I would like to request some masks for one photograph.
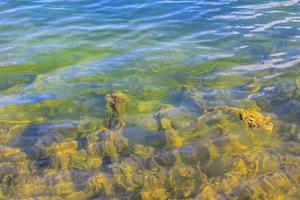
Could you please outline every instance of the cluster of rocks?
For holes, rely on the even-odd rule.
[[[70,122],[47,124],[30,124],[25,127],[22,134],[13,139],[8,134],[16,125],[0,129],[0,137],[4,138],[0,146],[0,199],[115,199],[246,199],[299,199],[299,195],[300,145],[299,129],[297,125],[278,122],[274,122],[274,132],[283,131],[291,133],[285,136],[271,134],[268,125],[271,119],[257,111],[224,107],[214,108],[211,113],[200,94],[187,87],[181,87],[180,92],[184,102],[190,101],[193,106],[197,107],[199,116],[191,120],[179,122],[180,108],[174,105],[164,105],[159,107],[153,118],[157,125],[157,130],[148,132],[145,137],[145,143],[129,145],[129,141],[124,133],[126,104],[128,100],[127,96],[120,92],[113,93],[106,96],[106,104],[107,120],[104,127],[95,131],[83,132],[79,131],[80,122]],[[247,122],[245,127],[236,116],[218,111],[231,111],[238,115],[242,121]]]

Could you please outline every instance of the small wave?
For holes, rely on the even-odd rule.
[[[263,32],[272,27],[279,24],[282,24],[290,22],[298,22],[294,20],[299,20],[300,18],[300,17],[286,17],[285,19],[281,20],[273,21],[269,23],[261,25],[259,24],[256,25],[258,26],[262,26],[251,31],[252,32]]]
[[[248,5],[242,6],[238,6],[235,8],[240,8],[253,9],[258,10],[274,8],[279,7],[283,7],[292,6],[299,3],[300,1],[298,0],[288,0],[290,1],[276,2],[272,2],[264,4]]]
[[[249,65],[240,66],[232,68],[235,70],[242,71],[257,71],[272,68],[276,68],[276,69],[293,67],[299,63],[300,63],[300,56],[296,56],[298,57],[294,57],[293,60],[289,61],[287,61],[283,63],[284,59],[280,58],[274,58],[269,60],[265,60],[264,63]]]

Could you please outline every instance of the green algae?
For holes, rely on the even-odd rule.
[[[36,79],[36,75],[34,74],[18,74],[16,75],[4,75],[0,76],[0,91],[9,90],[17,90],[17,87],[21,87],[27,85],[31,83]]]
[[[245,58],[229,57],[224,57],[226,58],[216,58],[199,64],[190,72],[193,74],[201,74],[206,73],[212,70],[230,68],[237,65],[250,64],[251,61],[250,60]]]
[[[34,52],[28,59],[28,63],[16,64],[8,64],[0,67],[0,74],[24,73],[28,73],[43,74],[51,72],[57,69],[70,66],[82,61],[89,60],[95,58],[103,58],[113,54],[120,53],[120,51],[115,51],[110,49],[85,47],[84,45],[80,47],[75,47],[57,50],[48,50],[46,49],[42,51]]]

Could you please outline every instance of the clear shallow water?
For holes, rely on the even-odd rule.
[[[155,194],[161,198],[182,199],[186,198],[205,199],[299,199],[300,146],[299,131],[300,106],[299,102],[300,72],[300,8],[298,0],[282,1],[114,1],[48,1],[0,1],[0,121],[1,155],[0,172],[1,194],[4,198],[20,199],[34,197],[60,199],[83,199],[99,197],[127,199],[155,199]],[[240,107],[256,107],[264,113],[273,115],[274,129],[272,135],[261,129],[246,129],[236,116],[224,112],[206,115],[202,112],[207,106],[224,105]],[[120,90],[128,96],[124,129],[97,134],[106,125],[105,95]],[[157,121],[153,116],[161,105],[171,105],[165,117],[171,124],[171,129],[158,130]]]

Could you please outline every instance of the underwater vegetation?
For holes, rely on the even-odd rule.
[[[181,99],[179,104],[166,104],[159,106],[154,110],[150,119],[155,125],[147,130],[142,141],[133,143],[126,130],[129,122],[128,109],[132,107],[129,96],[120,91],[107,94],[103,100],[103,110],[106,114],[106,119],[100,127],[85,129],[86,122],[75,121],[56,123],[38,123],[6,121],[1,122],[0,173],[1,199],[91,199],[95,198],[114,199],[231,199],[299,199],[300,168],[299,139],[299,128],[296,124],[283,122],[276,117],[271,121],[271,116],[261,114],[259,107],[247,108],[241,108],[233,107],[222,104],[213,106],[206,104],[201,90],[194,86],[181,86],[174,93]],[[278,130],[290,130],[288,135],[280,135]]]
[[[271,116],[269,115],[264,116],[255,109],[247,108],[236,108],[225,106],[220,106],[218,107],[214,107],[213,110],[216,111],[218,110],[230,112],[236,114],[244,123],[247,127],[252,128],[257,128],[262,127],[267,130],[272,131],[273,127],[273,124],[269,121],[271,120]]]

